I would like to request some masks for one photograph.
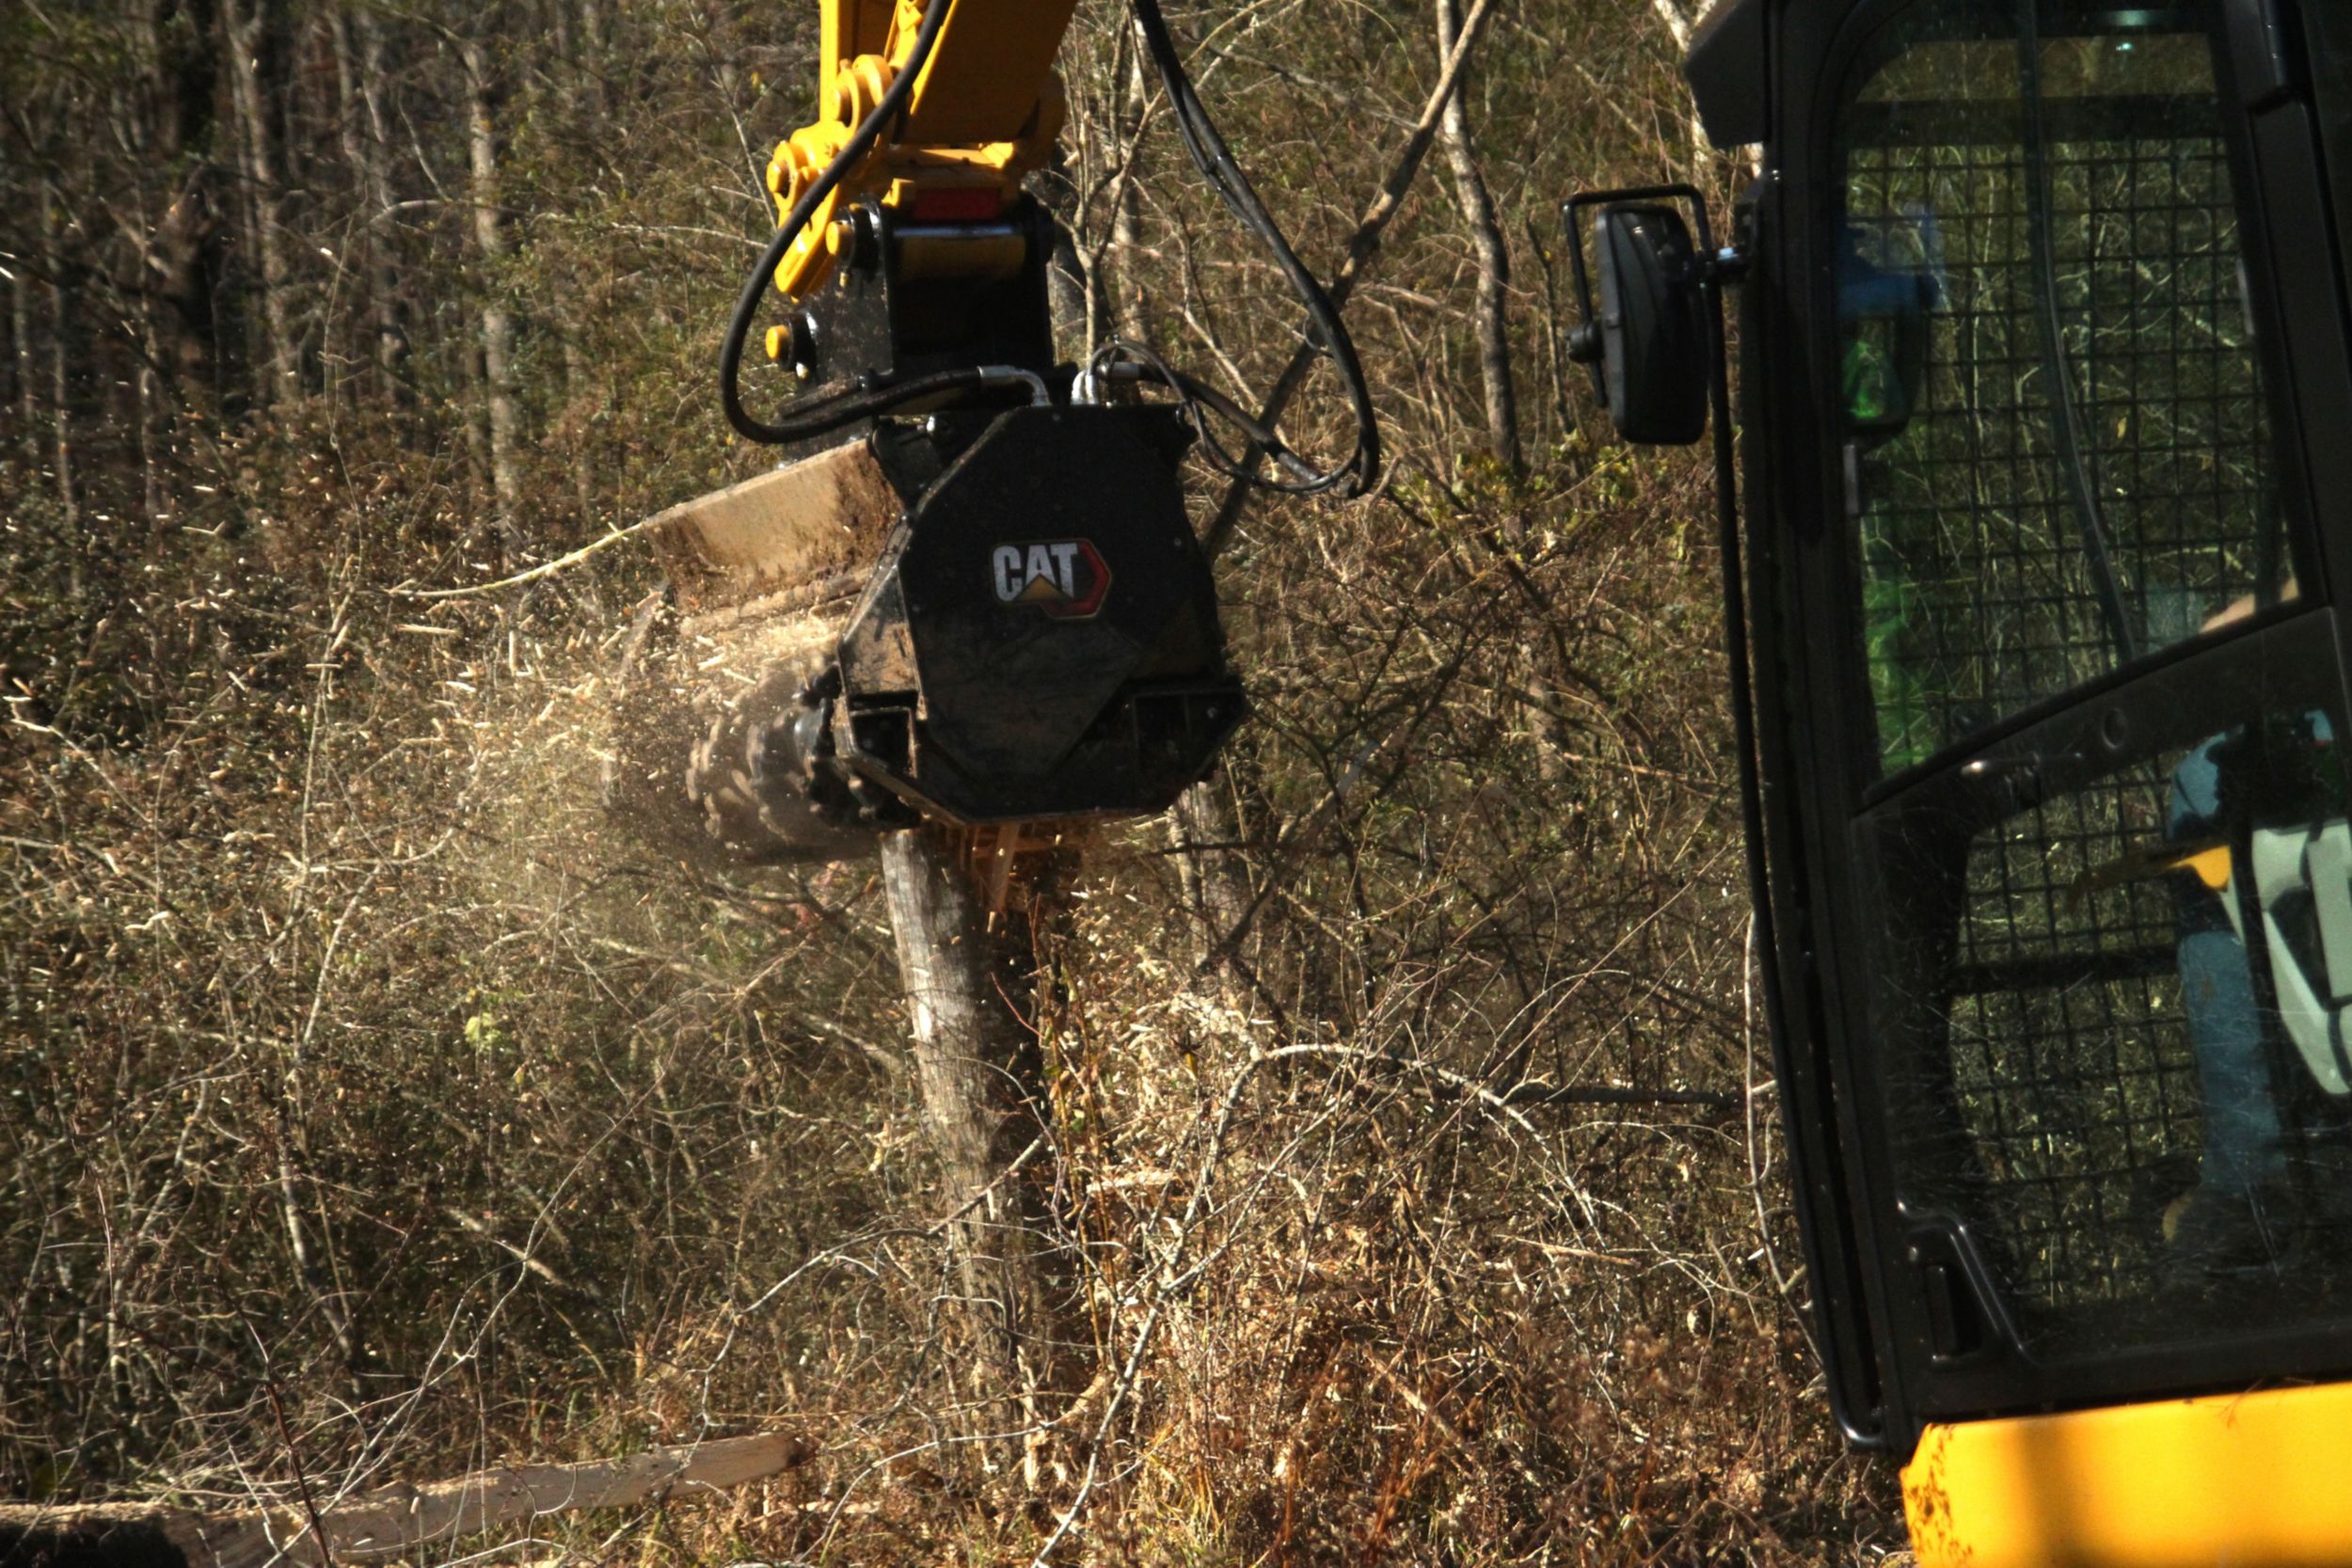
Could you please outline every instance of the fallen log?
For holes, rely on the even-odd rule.
[[[388,1487],[320,1509],[315,1526],[306,1508],[278,1506],[255,1513],[218,1514],[134,1503],[72,1506],[0,1505],[0,1568],[269,1568],[276,1563],[326,1567],[400,1557],[420,1547],[556,1514],[628,1507],[679,1495],[725,1491],[793,1469],[814,1457],[814,1447],[796,1435],[768,1434],[659,1449],[618,1460],[499,1468],[429,1485]]]

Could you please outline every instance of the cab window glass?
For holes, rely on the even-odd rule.
[[[2040,1366],[2224,1341],[2335,1321],[2352,1281],[2352,794],[2343,749],[2352,738],[2330,617],[2284,614],[2310,544],[2278,500],[2212,40],[2213,5],[2125,8],[1927,2],[1899,10],[1855,71],[1836,127],[1837,430],[1856,589],[1852,605],[1882,773],[1912,776],[1867,800],[1851,827],[1867,1053],[1856,1069],[1884,1131],[1896,1291],[1934,1365],[1960,1368],[2019,1350]]]
[[[1890,775],[2114,670],[2235,625],[2296,594],[2294,552],[2278,503],[2211,43],[2199,8],[2122,10],[2043,4],[2031,13],[1947,0],[1915,8],[1883,35],[1838,120],[1836,153],[1844,198],[1835,237],[1839,446],[1879,771]]]
[[[1947,772],[1872,814],[1863,836],[1888,911],[1870,961],[1900,1212],[1919,1232],[1965,1236],[2025,1348],[2054,1356],[2291,1325],[2336,1310],[2352,1246],[2352,805],[2337,741],[2347,730],[2321,632],[2204,676],[2193,705],[2127,701],[2057,719],[1992,780]],[[2115,723],[2141,738],[2112,761],[2092,761]]]

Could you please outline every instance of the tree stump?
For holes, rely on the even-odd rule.
[[[1066,1381],[1072,1269],[1054,1230],[1050,1150],[1022,1155],[1051,1132],[1036,1016],[1041,983],[1037,957],[1053,889],[1066,869],[1052,847],[1028,848],[1017,830],[980,835],[929,829],[888,835],[882,844],[883,880],[907,998],[923,1122],[954,1206],[948,1233],[969,1320],[1003,1386],[1025,1402]]]

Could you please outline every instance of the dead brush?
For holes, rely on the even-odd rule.
[[[1299,202],[1300,249],[1331,266],[1378,202],[1354,309],[1398,437],[1391,488],[1354,512],[1304,502],[1224,516],[1229,610],[1257,717],[1225,768],[1164,823],[1102,833],[1038,956],[1045,1091],[1009,1180],[1037,1182],[1036,1235],[973,1234],[1052,1256],[1071,1290],[1055,1375],[1011,1396],[980,1373],[954,1226],[972,1207],[925,1151],[885,913],[868,868],[710,876],[639,843],[597,796],[612,663],[650,574],[623,547],[512,592],[446,602],[408,596],[573,550],[729,476],[730,455],[688,420],[746,207],[743,147],[806,61],[808,20],[767,7],[554,7],[576,33],[514,36],[495,114],[514,253],[485,265],[439,176],[469,167],[471,108],[444,36],[492,12],[348,7],[360,70],[340,104],[332,7],[271,11],[291,32],[257,55],[288,137],[283,223],[308,240],[281,299],[320,354],[297,402],[265,396],[243,341],[183,376],[140,336],[178,321],[106,281],[144,276],[137,211],[173,211],[180,161],[122,155],[117,65],[149,98],[176,80],[95,16],[87,72],[0,67],[53,164],[0,168],[17,216],[50,212],[49,184],[125,204],[111,221],[33,234],[74,266],[10,293],[40,382],[12,369],[0,488],[8,627],[0,674],[0,1493],[299,1506],[400,1480],[772,1430],[805,1438],[809,1461],[724,1506],[644,1506],[532,1530],[537,1563],[1781,1563],[1871,1560],[1897,1538],[1885,1481],[1844,1460],[1812,1381],[1746,971],[1700,476],[1587,442],[1543,272],[1557,190],[1683,155],[1682,103],[1649,5],[1492,8],[1539,47],[1479,56],[1470,103],[1526,131],[1486,175],[1516,222],[1517,284],[1486,293],[1522,362],[1524,467],[1472,455],[1479,346],[1455,207],[1386,183],[1433,73],[1422,12],[1228,7],[1216,89],[1271,108],[1244,133]],[[1150,303],[1237,388],[1272,382],[1296,341],[1255,328],[1256,263],[1223,246],[1203,192],[1164,176],[1116,8],[1093,8],[1067,59],[1073,151],[1053,197],[1091,261],[1078,314],[1105,330]],[[1626,85],[1627,126],[1560,111],[1555,55]],[[512,305],[524,386],[486,376],[476,333],[488,305]],[[268,320],[232,244],[221,328]],[[60,346],[87,349],[92,369],[51,405]],[[518,1543],[448,1539],[421,1559],[450,1563]],[[1279,57],[1305,62],[1280,93],[1251,92]],[[493,441],[494,400],[535,439]]]

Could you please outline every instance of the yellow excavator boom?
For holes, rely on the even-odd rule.
[[[1017,193],[1021,180],[1046,160],[1062,125],[1064,102],[1052,68],[1076,0],[951,0],[949,12],[898,122],[819,207],[776,267],[775,284],[788,298],[803,299],[828,279],[848,241],[834,227],[839,213],[854,202],[872,198],[914,221],[983,222],[996,216]],[[822,0],[820,83],[818,118],[779,145],[766,176],[784,222],[799,198],[843,150],[910,60],[924,8],[919,0]],[[966,247],[975,265],[993,265],[984,247]]]

